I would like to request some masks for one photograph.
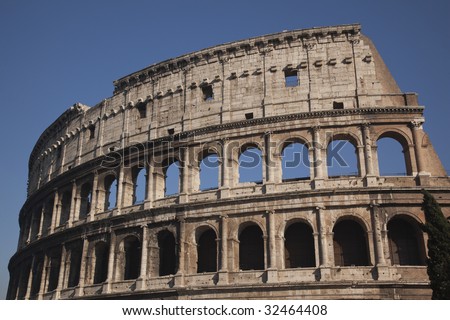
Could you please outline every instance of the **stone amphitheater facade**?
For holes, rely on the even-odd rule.
[[[8,299],[124,299],[197,299],[280,298],[323,299],[333,298],[392,299],[431,298],[426,269],[426,235],[419,228],[424,219],[421,190],[426,187],[438,199],[446,216],[450,216],[450,180],[422,127],[424,107],[419,106],[416,93],[402,93],[370,40],[360,33],[360,24],[282,32],[216,46],[155,64],[115,81],[113,96],[92,107],[77,103],[68,109],[41,134],[30,156],[28,196],[19,216],[20,234],[17,251],[11,259]],[[357,173],[335,176],[329,174],[326,159],[330,144],[335,140],[346,141],[355,149]],[[401,145],[406,171],[402,176],[384,176],[379,172],[377,142],[383,138],[393,139]],[[285,149],[292,144],[303,146],[310,163],[307,174],[293,179],[283,179]],[[253,181],[242,181],[242,156],[250,150],[254,152],[259,178]],[[202,179],[206,179],[202,165],[211,156],[217,160],[216,186],[202,189]],[[168,172],[175,167],[175,194],[168,193]],[[138,200],[138,188],[146,195]],[[143,176],[144,185],[136,183]]]

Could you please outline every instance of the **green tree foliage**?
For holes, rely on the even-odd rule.
[[[424,190],[423,209],[425,214],[426,222],[423,226],[423,230],[428,234],[428,240],[427,244],[429,257],[427,260],[427,272],[430,279],[430,284],[433,291],[432,299],[450,299],[450,224],[444,216],[439,205],[431,194]]]

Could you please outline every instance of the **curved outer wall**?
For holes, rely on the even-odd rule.
[[[361,34],[359,24],[284,32],[216,46],[153,65],[116,81],[114,95],[93,107],[76,104],[63,113],[40,137],[30,156],[28,197],[20,213],[20,234],[17,253],[11,258],[8,299],[134,298],[430,298],[425,262],[426,255],[425,236],[417,226],[424,221],[420,190],[425,187],[436,196],[446,215],[450,215],[450,181],[423,128],[423,110],[414,93],[402,93],[370,40]],[[348,140],[355,148],[358,173],[339,177],[328,175],[326,163],[327,147],[331,140]],[[406,176],[381,176],[378,167],[377,141],[385,136],[401,143],[405,157]],[[301,179],[282,180],[283,147],[292,142],[302,143],[307,147],[309,160],[319,165],[311,166],[309,176]],[[239,156],[250,147],[260,149],[262,165],[262,182],[240,182]],[[200,163],[210,153],[219,157],[218,188],[200,189]],[[168,165],[179,162],[179,193],[165,196],[165,181]],[[360,249],[346,247],[346,239],[339,237],[341,231],[360,234]],[[145,171],[145,201],[136,203],[137,175]],[[311,246],[306,249],[291,239],[290,230],[303,230]],[[108,199],[117,180],[115,206]],[[308,263],[295,263],[304,259],[304,251],[310,252]],[[414,243],[413,250],[403,247],[410,239]],[[406,227],[414,237],[401,232]],[[402,251],[417,251],[405,256]]]

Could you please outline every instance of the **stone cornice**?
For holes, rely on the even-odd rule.
[[[276,50],[286,44],[301,46],[307,48],[315,47],[323,39],[328,38],[329,42],[340,41],[354,41],[359,39],[361,26],[358,24],[345,25],[286,31],[223,44],[211,47],[157,63],[140,70],[114,81],[114,94],[120,93],[129,88],[146,81],[156,79],[170,73],[178,72],[197,64],[218,62],[231,59],[237,56],[259,53],[264,54],[272,50]]]

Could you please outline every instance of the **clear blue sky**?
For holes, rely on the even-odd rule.
[[[360,22],[362,31],[372,39],[402,90],[418,92],[420,103],[426,107],[426,129],[445,167],[450,170],[450,148],[448,148],[450,109],[450,1],[379,0],[329,1],[263,1],[173,1],[114,0],[40,1],[0,0],[0,86],[2,154],[0,167],[2,181],[0,188],[2,222],[0,226],[0,299],[5,297],[8,280],[7,263],[16,248],[18,236],[18,214],[26,196],[28,157],[37,139],[44,129],[76,101],[92,106],[113,93],[112,81],[155,62],[221,43],[286,30]]]

